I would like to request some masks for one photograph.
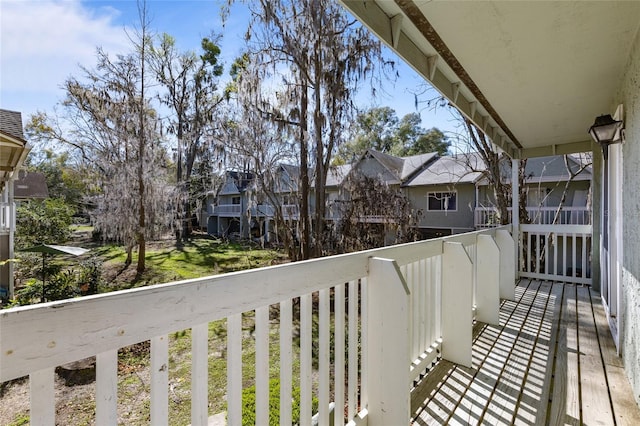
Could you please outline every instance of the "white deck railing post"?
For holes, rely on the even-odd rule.
[[[499,248],[500,252],[500,279],[500,298],[508,300],[515,301],[515,285],[514,285],[516,277],[515,259],[513,255],[514,240],[510,233],[504,229],[498,229],[496,233],[495,241]]]
[[[96,424],[101,425],[110,425],[117,424],[117,385],[118,379],[117,375],[118,355],[118,350],[110,350],[96,355]]]
[[[150,416],[151,424],[161,426],[168,425],[168,406],[169,402],[168,395],[168,372],[169,368],[168,353],[168,334],[161,336],[157,336],[151,339],[151,393]]]
[[[472,263],[462,243],[450,242],[444,242],[442,261],[442,322],[441,326],[443,339],[442,348],[442,358],[467,367],[472,367],[472,322],[473,278]]]
[[[369,334],[367,343],[368,361],[368,424],[373,426],[380,425],[395,425],[408,424],[410,415],[409,369],[410,365],[409,344],[409,289],[395,261],[387,259],[371,258],[369,262],[368,287],[368,330]]]
[[[500,294],[499,289],[500,279],[500,251],[494,239],[489,235],[478,235],[477,246],[476,267],[476,302],[477,310],[476,319],[481,322],[494,325],[499,325],[499,318]]]
[[[54,368],[48,368],[46,369],[37,371],[30,374],[30,424],[35,426],[44,425],[50,425],[55,423],[55,404],[54,375]]]

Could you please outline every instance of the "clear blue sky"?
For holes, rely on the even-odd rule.
[[[95,64],[95,48],[101,46],[110,53],[128,52],[130,48],[125,30],[132,32],[138,22],[136,0],[89,1],[69,0],[0,0],[0,108],[22,111],[24,120],[37,111],[52,112],[55,104],[65,96],[60,86],[68,76],[81,76],[80,64],[91,69]],[[148,0],[147,6],[152,20],[151,29],[158,33],[168,33],[174,36],[180,48],[198,50],[201,38],[213,32],[223,34],[221,50],[226,74],[229,65],[242,50],[242,38],[248,22],[247,14],[241,6],[234,8],[224,29],[219,15],[221,0]],[[363,93],[358,98],[358,105],[364,108],[374,105],[389,106],[395,109],[399,117],[415,111],[414,98],[410,91],[423,81],[410,69],[398,60],[399,81],[385,84],[378,99],[373,100]],[[423,128],[438,127],[443,130],[453,130],[455,125],[449,112],[443,110],[437,114],[423,109],[421,113]]]

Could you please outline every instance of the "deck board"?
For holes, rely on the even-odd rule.
[[[579,317],[579,351],[581,369],[580,384],[582,399],[582,417],[586,423],[597,425],[609,425],[614,423],[604,367],[601,356],[595,324],[593,318],[588,288],[580,287],[577,294]]]
[[[611,396],[614,417],[618,426],[626,426],[637,425],[640,414],[629,382],[623,368],[622,360],[617,354],[616,348],[613,339],[610,334],[607,320],[605,314],[604,309],[600,303],[600,296],[598,293],[590,292],[591,301],[595,323],[597,330],[599,343],[605,367],[608,388]]]
[[[579,372],[580,374],[577,322],[576,286],[568,283],[565,292],[566,303],[562,321],[567,330],[566,339],[567,348],[566,365],[555,365],[556,377],[560,368],[566,371],[566,382],[567,380],[565,415],[564,424],[577,425],[582,423],[580,407],[581,402],[581,398],[579,382]]]
[[[603,424],[632,425],[640,416],[640,410],[633,399],[630,387],[615,351],[598,295],[592,293],[589,288],[575,285],[523,280],[516,288],[516,301],[502,301],[499,326],[476,325],[473,348],[473,368],[464,368],[447,361],[440,361],[412,392],[412,406],[413,424],[422,425],[507,424],[511,425],[578,424],[592,425]]]

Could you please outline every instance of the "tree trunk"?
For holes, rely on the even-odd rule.
[[[182,238],[184,209],[183,208],[184,199],[182,159],[183,155],[182,149],[183,145],[183,122],[180,114],[178,114],[177,142],[178,142],[177,154],[176,171],[177,197],[175,217],[175,231],[176,247],[180,250],[182,247]]]
[[[322,75],[322,53],[319,39],[315,42],[313,59],[314,71],[314,125],[315,147],[315,206],[314,220],[315,230],[314,253],[317,258],[322,254],[324,226],[325,189],[324,157],[323,132],[321,91],[320,91]],[[317,7],[314,7],[314,19],[319,20],[321,19],[317,11]],[[318,23],[316,28],[321,28],[321,22]]]
[[[300,209],[299,218],[301,225],[301,232],[300,251],[299,260],[305,260],[310,258],[310,238],[309,209],[309,187],[308,162],[308,150],[307,146],[308,128],[306,120],[308,112],[308,87],[304,79],[300,79],[303,81],[301,85],[300,116],[300,182],[301,186],[300,199]]]
[[[146,31],[148,23],[146,13],[146,1],[142,5],[138,4],[142,31],[140,56],[141,72],[140,100],[139,111],[140,116],[139,126],[138,175],[139,209],[138,234],[138,243],[139,249],[137,267],[137,275],[141,275],[144,271],[146,266],[146,250],[145,229],[146,225],[145,220],[145,188],[144,175],[146,122],[145,124],[145,72],[147,35]]]

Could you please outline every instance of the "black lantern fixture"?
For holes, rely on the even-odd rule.
[[[610,114],[599,116],[596,118],[594,124],[590,127],[589,132],[594,141],[600,144],[605,160],[608,158],[608,146],[613,143],[617,133],[622,129],[622,121],[614,120]]]
[[[609,144],[613,142],[617,132],[622,128],[622,121],[615,121],[610,114],[606,115],[602,115],[596,118],[594,124],[590,127],[589,132],[596,143],[603,144]]]

